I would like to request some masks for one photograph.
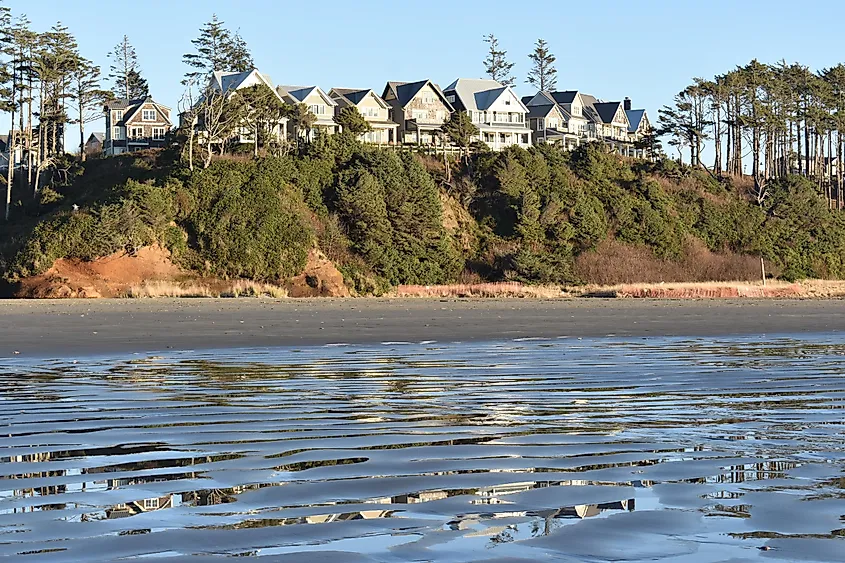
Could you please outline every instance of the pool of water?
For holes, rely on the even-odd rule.
[[[293,349],[213,351],[164,355],[9,362],[0,368],[0,555],[35,561],[175,560],[190,555],[197,562],[233,556],[265,557],[273,561],[389,562],[412,561],[670,561],[845,560],[845,345],[831,335],[809,338],[528,340],[474,344],[409,343]]]

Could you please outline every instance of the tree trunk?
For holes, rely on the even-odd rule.
[[[12,86],[11,97],[12,102],[11,111],[11,130],[8,141],[8,151],[9,155],[7,163],[8,167],[7,172],[7,176],[5,214],[5,221],[8,222],[10,218],[10,212],[12,193],[12,188],[14,177],[15,145],[15,107],[14,103],[16,88],[16,75],[13,68]]]

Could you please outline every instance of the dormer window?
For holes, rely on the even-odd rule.
[[[155,121],[156,119],[156,111],[153,109],[143,109],[142,112],[142,120],[145,121]]]

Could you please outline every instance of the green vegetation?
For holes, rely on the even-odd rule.
[[[73,165],[66,182],[41,191],[37,199],[17,198],[13,221],[1,228],[0,267],[7,281],[43,272],[59,257],[93,258],[154,243],[166,246],[181,265],[215,277],[279,281],[301,273],[310,248],[319,247],[338,265],[350,284],[363,293],[378,292],[393,284],[446,284],[460,279],[517,280],[532,283],[590,283],[579,274],[578,257],[598,255],[610,243],[649,252],[655,259],[678,264],[689,257],[693,243],[721,256],[763,256],[782,278],[845,277],[845,218],[828,208],[814,183],[793,175],[772,183],[763,207],[750,197],[743,185],[717,181],[704,171],[666,160],[655,163],[624,161],[595,143],[570,153],[548,146],[474,155],[470,163],[452,162],[449,174],[438,159],[368,147],[346,135],[319,138],[295,155],[262,158],[232,157],[215,159],[208,169],[187,170],[170,151],[138,153]]]

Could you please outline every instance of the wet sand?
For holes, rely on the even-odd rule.
[[[319,345],[338,343],[361,344],[391,341],[481,341],[541,337],[591,337],[710,336],[833,333],[845,330],[845,300],[677,301],[627,300],[518,300],[360,299],[354,300],[164,299],[160,300],[0,301],[0,357],[42,357],[102,355],[170,350]]]

